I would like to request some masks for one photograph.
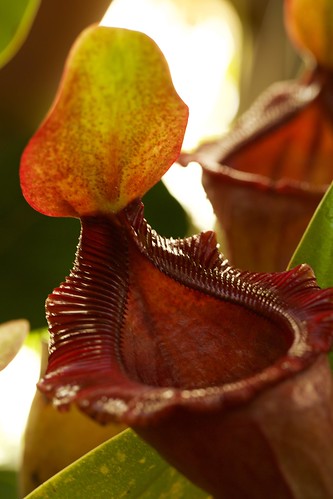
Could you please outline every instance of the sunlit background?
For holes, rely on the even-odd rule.
[[[0,468],[5,467],[17,469],[20,463],[20,445],[23,432],[33,396],[35,392],[35,384],[38,379],[40,368],[40,356],[38,350],[29,346],[24,345],[12,362],[0,373],[0,388],[1,400],[0,423]]]
[[[114,0],[101,21],[102,25],[123,27],[143,31],[155,40],[163,52],[169,64],[174,84],[179,94],[189,107],[190,115],[183,147],[185,151],[193,150],[200,142],[220,136],[228,129],[239,108],[240,70],[244,48],[244,19],[240,20],[233,4],[248,5],[249,2],[229,2],[225,0]],[[0,394],[1,400],[0,423],[0,468],[18,469],[22,434],[39,374],[39,353],[37,348],[28,344],[24,346],[16,358],[0,375]],[[199,165],[192,163],[186,169],[175,163],[164,177],[163,181],[171,193],[181,204],[191,220],[191,226],[196,230],[214,229],[215,217],[201,185],[201,171]],[[261,0],[256,3],[257,7],[263,5],[260,21],[255,20],[262,28],[265,16],[275,23],[280,15],[280,39],[284,40],[281,18],[281,2]],[[270,78],[290,76],[290,56],[286,51],[282,61],[288,60],[288,71],[281,70],[278,55]],[[255,59],[254,52],[250,51],[252,40],[248,37],[246,59],[246,72],[249,73],[249,61]],[[47,22],[52,22],[52,16],[41,13],[47,31]],[[54,250],[52,265],[57,266],[58,245]],[[61,3],[63,10],[70,9],[72,4]],[[22,101],[21,110],[26,104],[29,111],[29,102]],[[48,250],[52,252],[53,244],[50,239]],[[61,269],[59,274],[63,279],[65,270]],[[47,63],[50,67],[54,62],[48,59]],[[57,221],[50,221],[54,228]],[[55,8],[61,5],[54,1]],[[29,231],[29,222],[24,229]],[[38,287],[38,277],[34,285]],[[263,90],[258,86],[257,93]],[[94,21],[90,19],[86,25]]]
[[[189,107],[190,114],[183,145],[185,151],[192,150],[203,140],[221,135],[227,128],[237,111],[238,103],[237,60],[240,49],[241,26],[235,11],[229,4],[220,0],[189,0],[183,1],[169,0],[114,0],[102,20],[101,25],[126,28],[144,32],[156,41],[167,59],[176,90]],[[201,171],[197,164],[185,169],[175,164],[162,179],[170,191],[188,211],[199,230],[211,229],[214,225],[214,215],[210,204],[207,200],[201,184]]]

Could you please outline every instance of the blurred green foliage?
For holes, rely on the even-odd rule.
[[[41,0],[12,0],[10,1],[4,1],[0,2],[0,67],[9,61],[14,55],[24,41],[32,24]]]
[[[47,295],[62,281],[70,268],[74,256],[79,230],[79,222],[71,219],[60,219],[48,218],[33,211],[27,204],[21,194],[18,176],[18,168],[21,152],[26,141],[16,137],[1,144],[0,150],[1,184],[0,211],[0,226],[2,235],[0,245],[1,269],[0,268],[1,281],[0,322],[23,317],[30,321],[33,328],[42,327],[45,323],[44,303]]]
[[[0,470],[0,499],[17,499],[18,495],[18,491],[17,476],[15,472],[10,470]]]
[[[181,205],[169,192],[162,181],[160,181],[144,196],[143,200],[145,207],[145,217],[151,226],[161,235],[168,237],[184,237],[188,235],[189,225],[188,216]]]

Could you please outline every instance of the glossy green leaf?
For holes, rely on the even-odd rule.
[[[46,482],[27,496],[27,499],[68,499],[90,497],[97,499],[119,499],[125,497],[129,499],[154,499],[158,498],[187,499],[201,499],[209,497],[206,493],[197,488],[170,466],[150,447],[146,444],[131,430],[127,430],[95,449]]]
[[[165,58],[154,41],[145,34],[124,29],[93,26],[84,31],[77,40],[69,56],[57,99],[47,118],[27,146],[21,162],[21,182],[23,193],[30,205],[40,212],[53,216],[75,216],[116,213],[132,201],[143,196],[163,175],[179,155],[188,118],[188,108],[176,93]]]
[[[324,288],[333,286],[333,183],[326,193],[316,211],[298,247],[295,252],[289,265],[289,269],[301,263],[306,263],[310,265],[315,273],[319,286]]]
[[[41,0],[2,0],[0,3],[0,67],[4,66],[15,54],[19,49],[25,40],[27,36],[36,14]]]
[[[289,267],[290,268],[302,263],[306,263],[310,265],[314,271],[320,287],[325,288],[333,286],[333,183],[326,193],[318,207],[291,260]],[[329,356],[331,367],[333,371],[333,351]]]
[[[23,319],[21,320],[10,321],[0,325],[0,371],[6,367],[16,355],[20,349],[29,331],[29,322]]]

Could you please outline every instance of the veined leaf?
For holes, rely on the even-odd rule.
[[[70,499],[86,497],[92,497],[96,499],[119,499],[125,497],[129,499],[154,499],[158,498],[189,499],[202,499],[210,497],[206,493],[197,488],[170,466],[151,448],[147,445],[131,430],[127,430],[95,449],[46,482],[26,497],[26,499]]]

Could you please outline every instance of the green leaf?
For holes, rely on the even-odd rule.
[[[153,449],[146,444],[131,430],[127,430],[95,449],[53,477],[27,496],[26,499],[71,499],[89,497],[96,499],[119,499],[123,497],[137,499],[141,498],[148,499],[164,498],[183,499],[201,499],[209,497],[206,493],[197,488],[174,469],[169,466]]]
[[[23,319],[21,320],[10,321],[0,325],[0,371],[6,367],[16,355],[20,349],[29,331],[29,322]]]
[[[318,207],[291,260],[289,267],[290,268],[302,263],[306,263],[311,266],[315,273],[319,286],[325,288],[333,286],[333,183],[326,193]],[[333,352],[329,354],[329,359],[333,371]]]
[[[315,273],[319,286],[324,288],[333,286],[333,183],[326,193],[318,207],[306,231],[303,236],[301,241],[295,252],[289,265],[289,269],[301,263],[306,263],[310,265]]]
[[[40,0],[4,0],[0,2],[0,67],[4,66],[15,54],[19,49],[25,40],[30,29],[40,4]]]

